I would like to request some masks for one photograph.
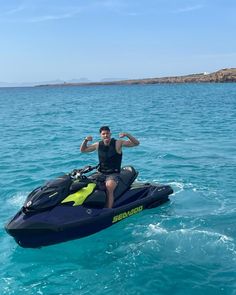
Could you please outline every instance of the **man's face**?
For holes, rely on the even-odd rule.
[[[111,137],[111,132],[106,130],[102,130],[100,134],[101,136],[102,141],[103,139],[104,144],[109,144]]]

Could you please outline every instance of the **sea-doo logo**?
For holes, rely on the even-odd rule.
[[[137,213],[142,211],[143,210],[143,206],[138,206],[140,207],[133,208],[133,209],[122,213],[113,217],[112,223],[114,223],[126,218]]]

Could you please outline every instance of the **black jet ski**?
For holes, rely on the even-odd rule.
[[[12,236],[19,245],[23,247],[36,248],[63,242],[84,237],[93,234],[141,211],[159,206],[169,200],[169,195],[173,193],[172,188],[168,185],[159,185],[155,184],[134,182],[138,174],[132,166],[123,167],[120,174],[120,180],[114,194],[114,205],[112,209],[105,208],[106,196],[104,187],[93,179],[94,173],[87,176],[84,175],[97,167],[86,166],[82,169],[75,170],[71,173],[63,175],[37,188],[28,195],[24,204],[20,210],[10,221],[5,227],[6,231]]]

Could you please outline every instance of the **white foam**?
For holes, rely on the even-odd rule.
[[[190,235],[188,234],[195,235],[203,235],[205,236],[217,238],[217,240],[220,240],[224,242],[229,241],[231,241],[231,243],[234,239],[230,237],[217,232],[215,232],[204,230],[199,230],[191,228],[189,229],[181,229],[174,231],[177,233],[179,232],[184,235]]]
[[[146,248],[155,250],[155,252],[168,250],[168,256],[171,252],[175,258],[179,257],[180,260],[187,253],[192,253],[188,258],[189,260],[198,262],[202,258],[203,254],[205,260],[213,261],[217,257],[223,253],[224,259],[230,259],[234,264],[236,260],[236,245],[233,237],[210,229],[190,228],[183,228],[180,226],[177,228],[166,227],[161,221],[157,223],[152,223],[135,226],[132,232],[133,235],[139,250],[143,252]]]
[[[18,207],[22,206],[23,203],[25,199],[28,194],[28,192],[20,192],[18,193],[7,200],[7,203],[11,205],[11,206]]]
[[[149,223],[148,230],[147,236],[151,236],[153,233],[158,234],[167,234],[168,232],[168,231],[160,226],[160,223],[156,224],[150,224]]]
[[[175,195],[183,191],[185,187],[184,183],[178,182],[169,182],[168,184],[173,188],[174,192],[172,195]]]
[[[149,237],[158,234],[163,234],[168,235],[166,234],[173,236],[177,234],[178,235],[180,234],[186,236],[191,236],[202,235],[200,236],[215,238],[215,241],[218,242],[226,243],[231,242],[229,243],[234,243],[234,239],[232,237],[216,232],[214,232],[206,230],[201,230],[194,228],[183,229],[183,228],[175,230],[172,230],[168,231],[167,229],[160,226],[160,222],[156,224],[149,224],[147,229],[146,236]]]

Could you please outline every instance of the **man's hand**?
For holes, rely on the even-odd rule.
[[[121,138],[128,136],[127,135],[127,133],[120,133],[119,136]]]
[[[93,137],[92,136],[89,136],[85,137],[85,140],[90,141],[94,140],[93,139]]]

